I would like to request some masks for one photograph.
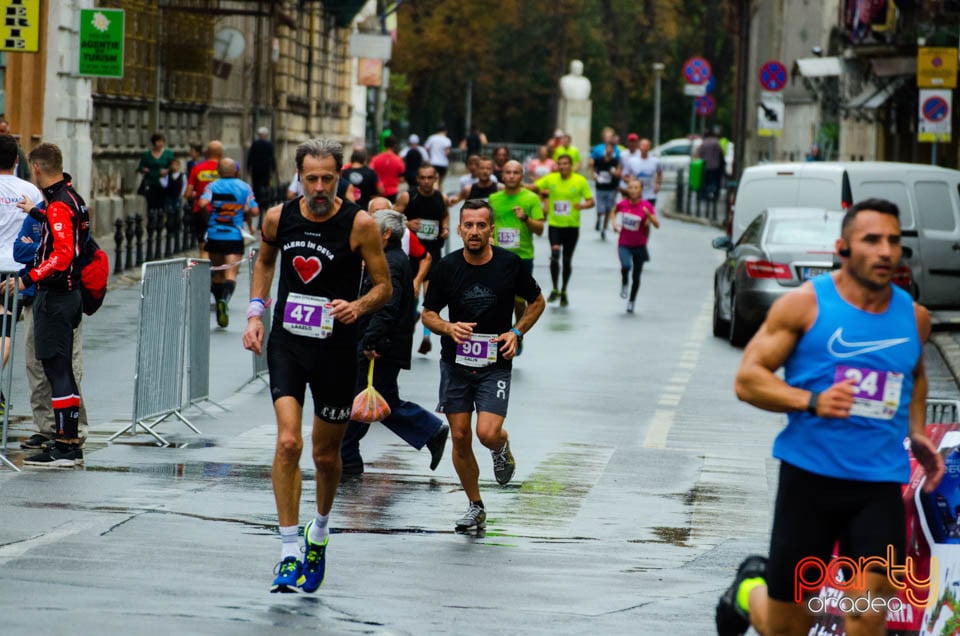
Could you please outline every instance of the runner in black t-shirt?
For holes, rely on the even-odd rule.
[[[456,524],[457,531],[484,528],[486,516],[479,488],[479,469],[472,448],[471,412],[477,410],[477,438],[492,452],[495,476],[499,484],[506,485],[513,476],[515,464],[503,425],[507,410],[513,357],[519,353],[523,336],[535,323],[546,305],[539,287],[516,254],[492,245],[493,213],[486,201],[468,200],[462,208],[458,230],[465,247],[449,254],[431,272],[422,318],[424,325],[441,335],[441,381],[438,411],[445,413],[452,432],[454,465],[469,501],[466,513]],[[530,304],[516,325],[512,326],[514,300],[518,295]],[[440,318],[439,311],[448,306],[449,322]]]
[[[359,194],[355,197],[355,201],[362,209],[366,209],[371,198],[383,193],[383,188],[375,171],[366,164],[366,150],[358,149],[351,153],[351,165],[342,172],[341,177],[343,181],[354,187]]]
[[[617,191],[620,180],[619,159],[616,155],[616,146],[610,141],[605,144],[603,156],[593,159],[593,176],[596,186],[597,219],[595,229],[601,232],[601,239],[605,241],[605,233],[616,202]]]
[[[492,179],[494,168],[494,163],[492,159],[488,157],[480,157],[477,174],[478,179],[477,182],[472,184],[466,198],[468,199],[485,199],[500,189],[499,183]]]

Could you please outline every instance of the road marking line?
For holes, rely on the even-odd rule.
[[[654,414],[650,425],[645,436],[644,445],[645,448],[666,448],[667,444],[667,439],[675,418],[676,412],[672,410],[663,410],[657,409]]]
[[[71,522],[55,528],[41,535],[5,545],[0,547],[0,564],[22,556],[33,549],[56,543],[67,537],[86,530],[94,525],[94,521],[82,521],[76,522]]]

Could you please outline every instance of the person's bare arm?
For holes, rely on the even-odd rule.
[[[251,298],[261,298],[266,302],[269,296],[275,269],[276,260],[279,253],[279,248],[262,240],[259,250],[258,257],[253,269],[251,287]],[[258,317],[250,317],[242,339],[245,348],[252,351],[258,355],[262,353],[264,330],[262,318]],[[269,209],[262,220],[261,233],[265,239],[271,241],[275,240],[282,206],[278,205]],[[264,312],[270,309],[264,306]]]
[[[780,298],[774,303],[759,330],[746,347],[735,379],[735,391],[738,398],[762,409],[775,412],[806,411],[812,395],[810,391],[791,386],[774,374],[787,360],[800,338],[813,322],[817,312],[816,296],[811,284],[807,283],[799,289]],[[848,418],[853,403],[854,391],[852,380],[845,380],[835,384],[820,394],[816,404],[817,415],[826,418]]]
[[[590,198],[580,202],[573,205],[578,209],[581,210],[593,208],[595,206],[595,202],[593,198]]]
[[[357,213],[354,221],[350,240],[352,249],[358,251],[365,264],[366,270],[372,282],[372,288],[365,294],[353,302],[335,298],[332,302],[331,317],[345,324],[351,324],[361,316],[378,310],[388,302],[392,294],[392,285],[386,259],[383,250],[382,241],[377,224],[367,212]]]
[[[936,488],[943,476],[945,468],[943,460],[936,447],[926,434],[926,402],[928,383],[922,353],[914,372],[914,381],[909,412],[910,421],[909,436],[911,443],[911,450],[917,460],[924,468],[926,476],[923,486],[924,492],[930,493]],[[914,308],[920,343],[925,344],[929,338],[931,327],[929,312],[922,306],[915,303]]]
[[[418,266],[418,270],[413,280],[414,290],[414,295],[419,298],[420,290],[432,263],[432,256],[429,252],[425,252],[423,258],[421,258]]]
[[[451,337],[457,344],[461,344],[469,339],[473,329],[477,323],[468,323],[458,322],[454,323],[443,320],[436,311],[431,310],[424,308],[421,317],[422,323],[432,332]]]
[[[410,200],[410,196],[409,192],[404,192],[399,194],[396,202],[393,206],[394,211],[398,212],[402,214],[404,213],[408,205]]]

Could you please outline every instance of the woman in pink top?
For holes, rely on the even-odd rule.
[[[615,218],[613,224],[614,230],[620,232],[618,250],[621,263],[621,298],[627,298],[627,286],[628,274],[632,271],[632,281],[627,308],[628,313],[634,313],[635,301],[640,284],[640,278],[644,262],[649,260],[647,246],[650,224],[659,229],[659,221],[652,204],[642,199],[643,185],[639,180],[633,179],[628,183],[627,191],[628,198],[618,202],[612,214],[617,213],[621,214],[621,223],[618,228]]]

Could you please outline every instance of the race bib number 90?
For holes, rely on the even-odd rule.
[[[288,332],[298,335],[321,339],[329,337],[333,330],[334,318],[330,314],[331,304],[327,298],[292,293],[288,295],[284,309],[283,326]]]
[[[902,393],[903,374],[871,369],[838,365],[836,368],[834,382],[841,382],[845,380],[854,380],[854,404],[851,410],[851,415],[879,419],[891,420],[899,408]]]
[[[469,340],[457,345],[455,362],[464,366],[475,367],[485,367],[497,363],[498,347],[497,336],[493,334],[472,334]]]

